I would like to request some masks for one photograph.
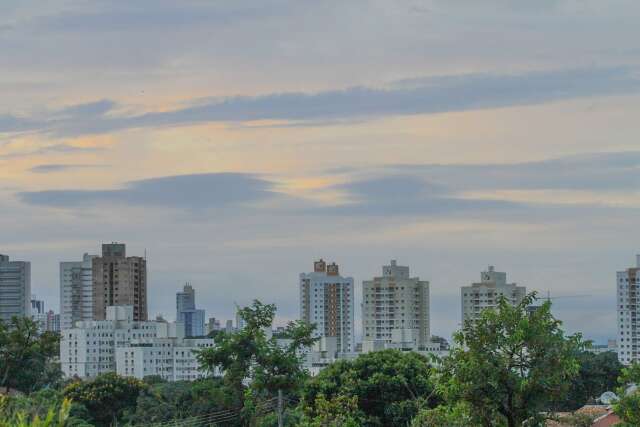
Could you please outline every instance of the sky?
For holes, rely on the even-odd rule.
[[[342,275],[354,277],[356,285],[356,334],[360,333],[361,281],[381,274],[381,267],[392,259],[411,267],[411,274],[430,281],[432,334],[448,337],[460,324],[460,287],[478,280],[489,264],[508,273],[508,280],[557,298],[553,310],[567,330],[601,342],[615,335],[615,272],[635,265],[640,204],[640,26],[640,3],[634,0],[405,0],[302,1],[298,0],[224,1],[203,0],[67,1],[3,0],[0,9],[0,252],[32,263],[32,291],[58,312],[59,261],[81,260],[83,253],[99,253],[101,242],[126,242],[128,255],[148,255],[150,315],[175,316],[175,292],[187,281],[195,286],[198,304],[211,318],[233,319],[236,305],[248,305],[254,298],[277,304],[280,324],[298,316],[298,275],[319,258],[339,263]]]

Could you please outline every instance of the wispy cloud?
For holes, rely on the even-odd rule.
[[[29,170],[34,173],[47,173],[62,172],[70,170],[80,169],[103,168],[108,167],[108,165],[100,164],[41,164],[43,165],[38,165],[31,168]]]
[[[37,148],[23,151],[15,151],[4,154],[0,154],[0,159],[8,159],[40,155],[51,154],[60,154],[82,152],[91,152],[103,150],[103,147],[89,146],[80,146],[64,143],[60,143],[58,144],[52,144]]]
[[[116,102],[108,100],[68,107],[43,116],[25,117],[7,115],[0,118],[0,134],[30,130],[49,133],[60,136],[71,136],[106,133],[136,128],[171,127],[210,122],[245,122],[259,120],[282,120],[297,123],[321,123],[331,120],[371,119],[385,116],[427,114],[536,104],[574,98],[635,93],[640,90],[640,80],[633,69],[625,67],[612,67],[546,71],[517,74],[474,74],[420,78],[392,82],[386,87],[359,87],[314,93],[276,93],[257,97],[241,96],[213,100],[174,110],[133,115],[115,114]]]
[[[258,201],[274,196],[270,182],[249,174],[231,173],[212,173],[202,174],[171,176],[128,182],[123,188],[98,190],[53,190],[17,193],[18,198],[28,204],[56,207],[71,208],[80,206],[89,207],[97,205],[119,205],[174,208],[195,211],[203,209],[217,208]]]

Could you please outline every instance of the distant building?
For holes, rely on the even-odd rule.
[[[240,314],[239,310],[237,313],[236,311],[235,330],[238,331],[239,331],[245,328],[246,324],[245,320],[244,320]]]
[[[429,282],[421,280],[417,277],[410,277],[409,267],[397,265],[396,261],[392,260],[390,264],[382,267],[382,276],[375,277],[371,280],[363,281],[363,301],[362,305],[363,327],[363,352],[386,348],[425,348],[430,346],[430,309]]]
[[[513,305],[519,304],[526,295],[526,287],[518,285],[514,283],[507,283],[507,274],[504,272],[497,272],[493,266],[489,266],[487,271],[481,272],[481,281],[468,286],[461,286],[462,324],[467,320],[477,320],[483,310],[496,308],[500,297],[505,297],[508,302]]]
[[[93,319],[98,320],[106,319],[107,306],[133,306],[133,320],[139,321],[148,320],[147,305],[147,271],[146,260],[140,256],[127,257],[125,244],[118,243],[102,244],[102,256],[92,258],[93,296]]]
[[[188,337],[200,337],[205,335],[205,311],[200,309],[196,309],[195,300],[195,291],[191,285],[187,283],[183,286],[183,291],[176,293],[176,317],[177,321],[182,322],[185,326],[185,335]]]
[[[38,324],[39,331],[43,333],[46,329],[47,323],[47,315],[45,311],[45,304],[44,300],[38,300],[36,295],[31,295],[31,319]]]
[[[618,355],[620,362],[626,365],[630,364],[639,360],[640,326],[638,322],[638,316],[640,312],[638,303],[640,294],[640,255],[636,255],[636,266],[617,272],[617,301]]]
[[[606,344],[594,344],[586,349],[586,351],[592,353],[597,354],[611,352],[617,354],[618,350],[617,345],[617,341],[614,339],[609,339]]]
[[[10,261],[9,256],[0,254],[0,321],[9,322],[14,316],[21,317],[30,317],[31,311],[31,266],[29,262],[21,261]]]
[[[53,312],[53,310],[49,310],[46,314],[46,330],[52,332],[60,332],[61,330],[61,322],[60,324],[61,319],[60,315]]]
[[[184,326],[179,323],[170,323],[159,321],[134,321],[133,306],[109,306],[107,310],[107,320],[78,321],[74,328],[61,331],[60,356],[61,368],[66,377],[91,378],[105,372],[116,372],[122,375],[140,378],[150,375],[159,375],[168,380],[192,380],[202,376],[192,350],[213,345],[213,339],[204,339],[188,340],[184,338]]]
[[[76,321],[85,321],[93,319],[93,285],[92,260],[98,256],[85,253],[81,261],[60,262],[60,316],[62,329],[70,329]]]
[[[301,273],[299,277],[300,307],[300,319],[308,323],[316,325],[315,337],[336,337],[336,352],[353,352],[355,347],[354,326],[354,283],[353,278],[340,276],[338,264],[333,263],[328,265],[321,259],[314,263],[314,271],[310,273]]]
[[[228,334],[235,332],[236,329],[235,328],[233,325],[233,320],[230,320],[230,319],[226,321],[225,326],[225,332]]]
[[[212,332],[221,330],[221,327],[220,320],[213,317],[208,319],[208,321],[205,328],[206,329],[205,331],[207,335],[211,333]]]

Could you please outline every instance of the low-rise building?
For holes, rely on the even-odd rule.
[[[117,347],[116,352],[116,372],[122,376],[128,376],[142,379],[148,376],[158,376],[167,381],[192,381],[206,376],[206,372],[202,371],[198,362],[196,350],[213,347],[215,340],[208,338],[156,338],[151,340],[135,340],[127,347]]]
[[[106,372],[116,372],[122,375],[143,378],[149,375],[159,375],[168,380],[192,380],[202,376],[193,350],[200,348],[213,346],[213,339],[184,339],[184,325],[177,323],[169,323],[165,321],[133,321],[134,313],[132,306],[112,306],[107,308],[107,320],[77,321],[75,327],[61,332],[60,357],[62,371],[67,377],[90,378]]]

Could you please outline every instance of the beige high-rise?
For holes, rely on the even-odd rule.
[[[383,275],[368,281],[363,281],[363,342],[376,342],[386,344],[412,342],[411,346],[425,347],[430,341],[429,281],[422,281],[417,277],[410,277],[409,267],[397,265],[396,261],[392,260],[389,265],[383,266]]]
[[[94,320],[102,320],[106,319],[107,306],[133,306],[133,321],[144,321],[148,319],[147,306],[147,282],[146,259],[137,256],[127,257],[125,244],[118,243],[102,244],[102,256],[93,258],[92,262],[93,280],[93,314]]]
[[[484,309],[495,309],[498,305],[499,298],[504,297],[510,304],[515,306],[521,302],[526,294],[526,287],[517,285],[516,283],[507,284],[507,276],[505,272],[497,272],[493,266],[489,266],[487,270],[481,273],[481,281],[470,286],[465,286],[461,287],[462,324],[467,320],[477,320]]]

